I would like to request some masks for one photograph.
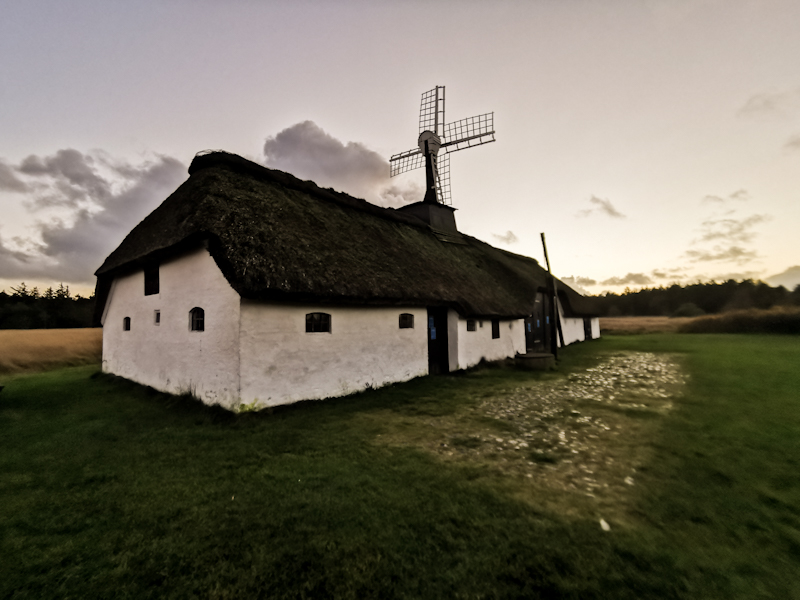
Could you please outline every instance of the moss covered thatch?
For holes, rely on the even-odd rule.
[[[259,165],[227,153],[217,152],[196,157],[189,168],[190,178],[134,229],[98,270],[98,308],[101,312],[113,276],[203,243],[208,249],[231,286],[245,299],[309,301],[343,304],[449,306],[466,316],[520,317],[532,314],[535,294],[546,286],[546,272],[532,259],[507,252],[465,235],[462,244],[442,242],[424,222],[395,210],[382,208]],[[559,291],[568,312],[593,315],[589,301],[561,283]]]

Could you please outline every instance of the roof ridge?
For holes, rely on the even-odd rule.
[[[419,218],[399,212],[393,208],[379,206],[362,198],[358,198],[331,188],[323,188],[310,180],[303,180],[288,172],[270,168],[232,153],[221,150],[210,150],[197,153],[189,166],[188,171],[190,175],[202,170],[217,167],[224,168],[254,177],[259,180],[278,184],[288,189],[305,193],[313,197],[373,214],[385,218],[424,229],[430,229],[430,226]]]

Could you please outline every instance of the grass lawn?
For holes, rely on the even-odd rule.
[[[96,373],[97,367],[78,367],[4,378],[0,408],[0,598],[191,598],[800,598],[800,338],[778,336],[688,335],[613,336],[563,350],[559,374],[539,374],[496,368],[418,380],[338,400],[304,403],[266,413],[233,415]],[[678,396],[653,405],[618,397],[613,404],[576,396],[573,410],[555,409],[530,431],[563,431],[584,443],[573,456],[593,455],[598,463],[588,481],[613,483],[590,494],[576,485],[576,462],[563,445],[537,449],[533,437],[525,461],[478,433],[491,429],[504,439],[522,436],[520,422],[486,416],[486,406],[532,401],[556,386],[602,376],[603,360],[632,353],[655,353],[678,362],[688,377]],[[635,467],[635,484],[620,483],[623,475]],[[604,394],[613,399],[618,382],[610,381]],[[598,521],[604,514],[612,529],[604,532]]]

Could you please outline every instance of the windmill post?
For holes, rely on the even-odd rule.
[[[558,344],[556,338],[556,330],[562,347],[565,346],[558,308],[557,291],[556,280],[552,273],[548,256],[544,232],[540,232],[549,278],[549,283],[551,287],[552,298],[550,310],[551,328],[551,346],[553,355],[557,358],[557,350]]]

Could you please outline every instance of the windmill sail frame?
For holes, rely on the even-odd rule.
[[[449,206],[453,203],[450,186],[450,174],[449,153],[496,141],[493,118],[494,112],[486,113],[445,124],[445,86],[437,86],[422,94],[419,121],[419,147],[393,155],[390,159],[390,173],[391,177],[425,166],[431,173],[430,179],[435,187],[435,201]],[[434,144],[433,149],[429,149],[428,141]],[[426,202],[431,196],[426,192]]]

